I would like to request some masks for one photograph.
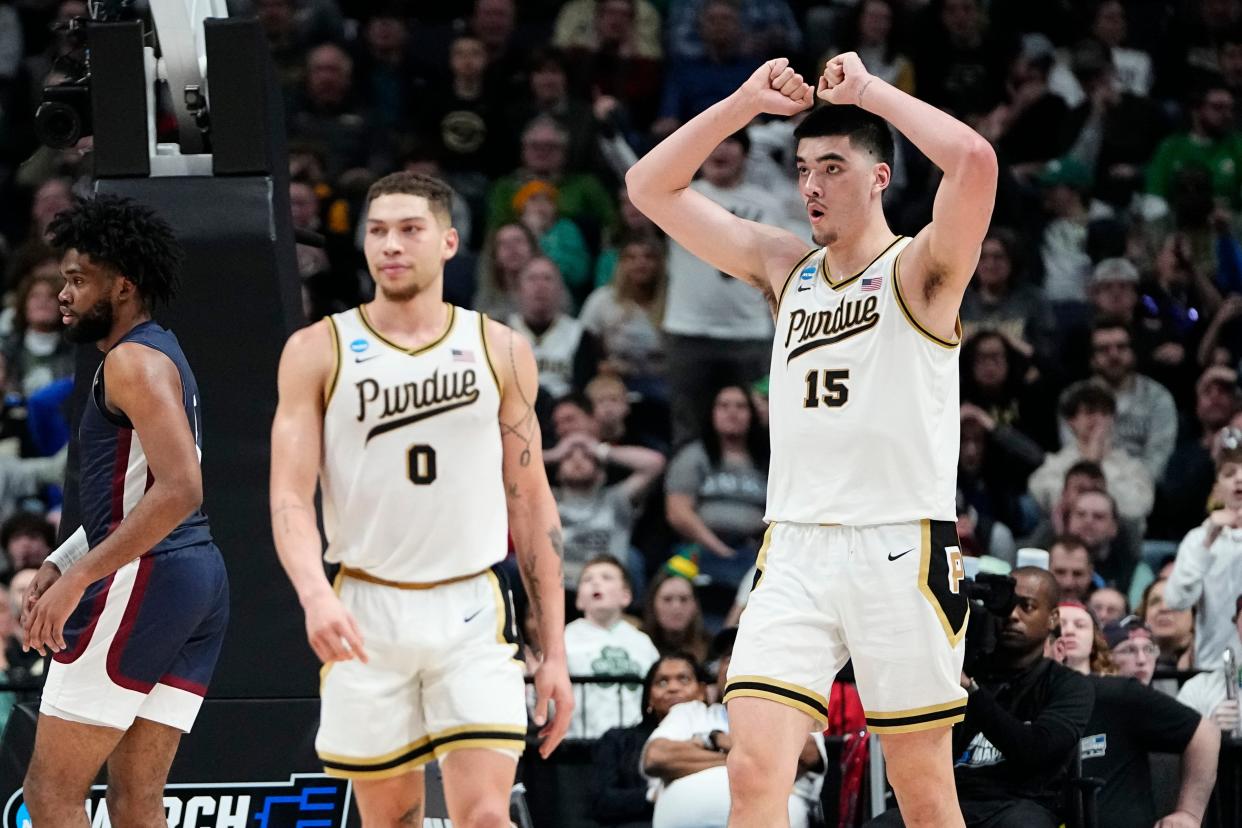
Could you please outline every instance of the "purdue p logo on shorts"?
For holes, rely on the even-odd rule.
[[[968,615],[968,601],[960,586],[965,576],[964,566],[956,524],[950,521],[924,520],[922,525],[919,589],[935,611],[949,640],[955,645],[964,634]]]
[[[948,583],[950,591],[956,595],[960,593],[960,583],[965,577],[964,565],[961,551],[958,546],[950,546],[945,549],[948,562]]]

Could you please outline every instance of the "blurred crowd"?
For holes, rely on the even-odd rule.
[[[571,671],[579,675],[653,675],[644,694],[635,684],[619,704],[585,704],[575,735],[594,739],[614,725],[642,727],[675,672],[708,701],[698,662],[722,657],[710,636],[740,616],[763,532],[767,460],[767,373],[773,323],[759,295],[717,272],[665,237],[627,201],[623,174],[654,143],[736,88],[762,60],[785,55],[809,78],[836,52],[856,50],[871,73],[967,121],[996,146],[1001,172],[994,219],[963,307],[958,532],[978,571],[1005,573],[1043,549],[1062,601],[1082,607],[1104,642],[1123,621],[1144,631],[1125,659],[1150,660],[1155,687],[1177,694],[1227,732],[1238,726],[1237,704],[1214,690],[1226,648],[1242,654],[1235,618],[1242,587],[1242,115],[1242,1],[1232,0],[454,0],[427,4],[367,0],[230,0],[231,13],[256,15],[272,48],[288,129],[293,224],[324,239],[296,250],[306,312],[312,320],[368,300],[374,291],[361,254],[360,215],[369,183],[398,168],[435,174],[452,185],[462,249],[446,268],[445,298],[510,324],[533,340],[542,378],[538,408],[565,535]],[[72,384],[72,353],[58,333],[58,262],[43,240],[51,217],[92,186],[89,140],[66,152],[38,147],[32,120],[44,87],[79,75],[67,21],[87,14],[85,0],[0,0],[0,264],[5,302],[0,322],[0,568],[14,597],[51,542],[67,435],[62,406]],[[794,119],[757,121],[718,146],[692,186],[738,215],[810,235],[792,164]],[[939,172],[901,136],[885,207],[894,232],[913,236],[929,221]],[[0,669],[27,670],[9,634]]]

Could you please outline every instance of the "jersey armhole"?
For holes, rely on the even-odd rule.
[[[488,317],[486,313],[479,312],[481,342],[484,355],[490,372],[499,394],[503,397],[503,385],[501,382],[492,357],[487,334],[487,323]]]
[[[809,252],[804,255],[793,267],[788,273],[777,298],[773,311],[774,318],[778,316],[782,300],[788,288],[791,281],[803,266],[820,248],[812,248]]]
[[[894,293],[899,307],[903,315],[912,327],[926,339],[943,348],[951,350],[957,348],[962,342],[962,329],[960,315],[955,317],[955,337],[953,341],[942,339],[931,332],[918,321],[906,303],[902,290],[900,276],[900,264],[901,258],[910,245],[906,244],[896,255],[893,266],[893,281]]]
[[[339,335],[334,319],[329,315],[324,317],[328,323],[333,352],[333,368],[324,396],[324,404],[325,410],[331,401],[341,373],[341,353]]]

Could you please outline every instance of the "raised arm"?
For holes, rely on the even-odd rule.
[[[542,728],[540,754],[546,759],[565,736],[571,721],[574,704],[569,682],[564,643],[563,537],[558,512],[546,475],[541,448],[541,429],[533,406],[538,392],[538,372],[530,343],[507,327],[489,320],[487,332],[488,349],[497,369],[501,390],[499,418],[503,452],[503,477],[507,501],[509,527],[540,642],[542,659],[534,677],[536,691],[535,724],[545,725],[548,700],[555,704],[554,718]]]
[[[325,320],[295,333],[287,343],[281,358],[278,376],[278,405],[272,428],[270,502],[273,537],[278,555],[304,610],[308,642],[322,662],[343,661],[356,657],[366,660],[361,632],[325,578],[322,557],[322,544],[316,521],[314,498],[322,453],[323,419],[326,404],[333,390],[336,371],[336,347],[329,321]]]
[[[995,153],[989,142],[963,122],[869,74],[856,53],[849,52],[830,59],[819,82],[819,97],[834,104],[854,104],[883,118],[906,137],[944,173],[934,200],[932,222],[920,232],[902,255],[900,278],[903,295],[917,317],[933,333],[944,338],[955,339],[955,322],[961,299],[978,262],[981,245],[990,223],[996,195],[998,168]]]
[[[715,267],[757,287],[773,300],[786,274],[809,250],[807,244],[787,231],[741,219],[688,186],[714,147],[762,113],[791,116],[808,108],[813,102],[813,91],[791,67],[785,58],[764,62],[737,91],[686,123],[631,167],[626,176],[627,191],[633,204],[687,250]]]
[[[202,481],[196,442],[185,412],[181,377],[174,363],[163,353],[139,344],[124,343],[110,352],[103,366],[108,405],[128,418],[144,449],[152,483],[129,514],[108,537],[75,563],[40,597],[29,615],[25,644],[41,651],[46,647],[56,651],[64,650],[63,625],[91,583],[106,577],[157,545],[202,504]]]

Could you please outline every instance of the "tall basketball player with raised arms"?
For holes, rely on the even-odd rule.
[[[772,447],[767,513],[768,530],[732,660],[726,694],[733,744],[728,760],[734,828],[787,826],[786,805],[807,731],[824,727],[830,682],[851,657],[870,730],[882,734],[889,775],[907,826],[963,826],[952,775],[951,725],[963,718],[967,694],[960,681],[967,608],[955,522],[954,496],[959,434],[957,309],[976,264],[994,204],[998,164],[991,146],[969,127],[869,74],[856,53],[830,59],[814,91],[782,58],[763,64],[736,92],[689,122],[644,157],[626,176],[634,204],[691,252],[756,288],[756,301],[768,300],[777,319],[769,389]],[[687,186],[715,145],[762,113],[792,116],[812,106],[816,95],[829,104],[809,114],[796,130],[799,181],[816,249],[786,231],[734,217]],[[934,202],[933,221],[912,239],[898,237],[888,227],[881,200],[892,174],[893,125],[945,173]]]
[[[353,779],[364,827],[423,825],[423,766],[433,758],[441,761],[447,807],[453,824],[465,828],[507,828],[509,795],[526,732],[525,696],[511,599],[496,566],[505,556],[511,531],[530,601],[543,659],[536,675],[536,724],[544,725],[549,698],[555,702],[555,718],[541,730],[545,758],[565,736],[573,708],[564,653],[561,527],[542,461],[539,427],[533,408],[538,382],[531,346],[507,327],[442,301],[443,267],[459,244],[450,220],[451,192],[443,182],[399,172],[376,181],[368,194],[364,252],[378,291],[374,302],[327,318],[291,336],[279,368],[279,404],[273,428],[271,503],[276,548],[304,608],[309,643],[325,665],[321,684],[322,712],[316,747],[327,773]],[[334,590],[324,576],[314,503],[317,477],[321,485],[328,560],[342,565]]]

